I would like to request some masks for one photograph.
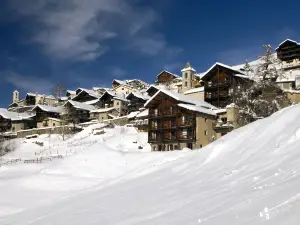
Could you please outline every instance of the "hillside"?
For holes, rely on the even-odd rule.
[[[258,121],[240,129],[234,131],[208,146],[198,151],[150,152],[146,139],[146,134],[138,134],[131,128],[106,130],[106,134],[102,136],[92,135],[91,127],[64,143],[57,138],[52,147],[60,154],[67,155],[62,159],[40,164],[28,164],[20,163],[2,166],[0,170],[0,189],[5,191],[0,191],[0,224],[13,225],[29,224],[36,225],[60,225],[67,224],[78,225],[85,224],[126,225],[141,224],[145,225],[162,224],[203,224],[212,225],[229,224],[233,225],[250,224],[299,225],[300,197],[300,122],[298,118],[300,114],[300,105],[295,105],[281,111],[266,119]],[[33,147],[31,151],[23,146],[27,144],[19,140],[19,147],[13,155],[6,156],[6,160],[10,157],[15,157],[23,152],[22,157],[33,157],[32,152],[37,152]],[[49,150],[45,150],[42,154],[49,155]],[[137,145],[143,146],[142,150],[137,149]]]

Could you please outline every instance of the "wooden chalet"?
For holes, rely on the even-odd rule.
[[[201,78],[204,83],[204,100],[209,103],[219,108],[223,108],[232,103],[232,95],[237,88],[245,88],[247,84],[251,82],[247,76],[243,75],[242,72],[231,67],[220,63],[215,63],[206,73],[205,72]]]
[[[296,59],[300,60],[300,43],[297,42],[289,39],[288,39],[284,41],[276,48],[277,58],[285,62],[291,62]]]
[[[114,98],[116,95],[116,93],[110,91],[106,91],[100,98],[100,108],[110,108],[114,107]]]
[[[95,100],[100,98],[102,96],[95,92],[96,91],[80,88],[76,90],[76,96],[72,98],[73,101],[82,102],[86,102]]]
[[[159,90],[144,106],[149,110],[148,115],[148,141],[151,145],[153,151],[164,151],[188,148],[192,149],[201,147],[210,143],[212,136],[215,134],[213,130],[213,123],[216,119],[216,115],[213,110],[213,106],[200,100],[196,100],[187,96],[167,90]]]
[[[126,98],[129,102],[128,107],[128,111],[130,112],[137,111],[141,108],[143,108],[145,103],[150,99],[150,96],[146,93],[148,92],[143,93],[137,92],[131,92],[130,94],[126,96]]]
[[[169,72],[165,70],[161,72],[157,75],[157,83],[160,84],[167,84],[172,83],[174,79],[176,79],[181,78],[181,77],[175,74]]]
[[[62,114],[62,117],[64,117],[64,120],[71,123],[76,124],[81,123],[88,122],[91,120],[90,117],[90,112],[97,109],[96,107],[84,103],[73,101],[74,100],[69,100],[64,106],[64,110]]]
[[[35,111],[37,127],[39,128],[44,127],[48,127],[49,125],[48,120],[49,122],[49,118],[58,119],[60,118],[60,115],[63,111],[63,107],[56,107],[44,105],[36,105],[32,110],[34,113]]]

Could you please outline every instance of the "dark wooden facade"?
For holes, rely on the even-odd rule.
[[[170,83],[176,78],[178,78],[178,76],[167,71],[162,71],[161,73],[157,75],[157,83],[160,84],[166,84]]]
[[[82,91],[73,98],[72,100],[80,102],[85,102],[95,100],[97,99],[96,94],[95,92],[95,96],[93,96],[87,92],[83,90],[84,91]]]
[[[6,119],[1,116],[0,117],[0,133],[3,132],[5,132],[11,129],[11,120]]]
[[[105,107],[109,108],[114,107],[114,102],[113,100],[115,96],[114,96],[108,92],[106,92],[101,96],[100,101],[100,108],[105,108]]]
[[[211,69],[206,75],[202,77],[204,83],[204,87],[205,93],[204,100],[209,103],[216,107],[223,108],[232,103],[233,99],[233,95],[235,91],[239,88],[246,88],[247,84],[249,84],[250,80],[237,73],[237,71],[229,69],[229,68],[217,65]]]
[[[144,103],[145,104],[147,100],[140,98],[136,96],[132,93],[130,93],[126,98],[128,101],[129,99],[128,110],[129,113],[135,111],[139,111],[139,109],[144,107]]]
[[[167,144],[170,148],[170,150],[178,149],[181,143],[187,143],[187,146],[192,149],[193,145],[196,141],[196,115],[194,112],[178,107],[179,102],[175,100],[161,92],[146,107],[149,108],[148,125],[148,142],[151,144],[157,144],[157,151],[164,151]]]
[[[36,117],[35,115],[36,122],[41,122],[48,118],[55,118],[59,119],[60,118],[60,114],[56,112],[48,112],[43,110],[39,107],[36,107],[34,110],[36,114]]]
[[[283,61],[290,62],[294,60],[295,59],[300,59],[300,45],[296,42],[289,40],[287,40],[284,42],[276,49],[277,55],[278,58]]]

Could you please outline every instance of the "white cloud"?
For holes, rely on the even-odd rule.
[[[126,71],[118,67],[116,67],[112,69],[111,73],[114,78],[119,78],[124,77],[127,73]]]
[[[22,75],[12,72],[6,72],[5,75],[5,80],[9,83],[13,84],[17,89],[21,89],[25,91],[35,92],[40,93],[50,93],[54,85],[53,83],[47,80],[32,76],[26,76]]]
[[[93,60],[102,55],[112,47],[108,43],[109,39],[117,38],[130,48],[145,54],[154,55],[168,48],[167,42],[163,34],[153,30],[153,25],[160,20],[158,16],[153,9],[138,7],[134,1],[128,0],[35,0],[28,0],[24,1],[14,0],[10,0],[10,6],[19,16],[28,18],[32,22],[29,27],[33,28],[35,34],[32,40],[41,44],[46,54],[55,59],[65,59],[74,61],[78,60],[83,61]]]

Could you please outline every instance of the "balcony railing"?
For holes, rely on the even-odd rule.
[[[161,117],[165,117],[174,116],[174,117],[179,115],[182,113],[178,110],[163,110],[165,111],[151,112],[149,113],[149,117],[152,118]]]

